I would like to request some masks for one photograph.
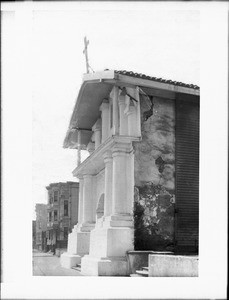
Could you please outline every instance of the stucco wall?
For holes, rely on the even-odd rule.
[[[135,207],[142,212],[141,217],[141,221],[146,227],[145,235],[144,239],[150,241],[141,241],[137,247],[147,248],[152,250],[171,250],[174,236],[174,214],[175,192],[175,104],[173,100],[153,97],[153,114],[150,113],[151,102],[145,96],[141,100],[141,121],[142,141],[134,143],[135,159]]]

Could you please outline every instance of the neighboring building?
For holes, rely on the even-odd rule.
[[[84,274],[93,275],[106,275],[111,276],[128,274],[128,263],[126,257],[128,251],[137,250],[172,251],[176,254],[198,254],[199,198],[199,188],[198,184],[199,170],[199,87],[191,84],[186,84],[169,80],[164,80],[132,72],[107,70],[102,72],[84,75],[83,81],[71,119],[68,131],[64,143],[64,148],[87,149],[91,155],[80,164],[80,152],[78,166],[73,170],[73,175],[79,179],[80,185],[79,208],[79,223],[69,236],[68,251],[61,256],[61,266],[69,267],[81,263],[81,269]]]
[[[34,250],[36,247],[36,220],[33,220],[32,223],[32,246]]]
[[[79,188],[79,182],[60,182],[58,183],[53,183],[46,187],[48,194],[47,217],[47,246],[48,250],[54,250],[54,252],[56,248],[67,248],[68,233],[72,230],[73,226],[77,224],[78,220],[78,210]]]
[[[41,251],[46,251],[46,239],[47,221],[47,205],[45,204],[36,204],[36,248]]]

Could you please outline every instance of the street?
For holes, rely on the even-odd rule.
[[[76,270],[72,269],[66,269],[61,267],[60,262],[60,257],[55,256],[51,253],[46,253],[40,252],[36,250],[33,250],[33,275],[36,276],[82,276],[80,272]]]

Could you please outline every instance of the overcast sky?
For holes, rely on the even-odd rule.
[[[106,69],[129,70],[154,76],[190,83],[199,84],[199,12],[194,10],[159,10],[155,11],[153,5],[141,6],[140,10],[133,9],[129,6],[122,9],[122,5],[117,5],[117,9],[110,9],[104,5],[104,9],[89,9],[80,2],[77,11],[37,11],[33,13],[32,22],[32,55],[33,105],[33,174],[34,202],[47,202],[45,186],[53,182],[76,180],[71,173],[76,166],[76,150],[63,149],[62,145],[80,85],[82,76],[85,71],[85,58],[83,54],[83,39],[85,35],[89,40],[88,54],[91,67],[96,71]]]

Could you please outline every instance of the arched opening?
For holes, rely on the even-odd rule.
[[[100,197],[97,205],[96,212],[96,221],[102,217],[103,217],[104,213],[104,192]]]

